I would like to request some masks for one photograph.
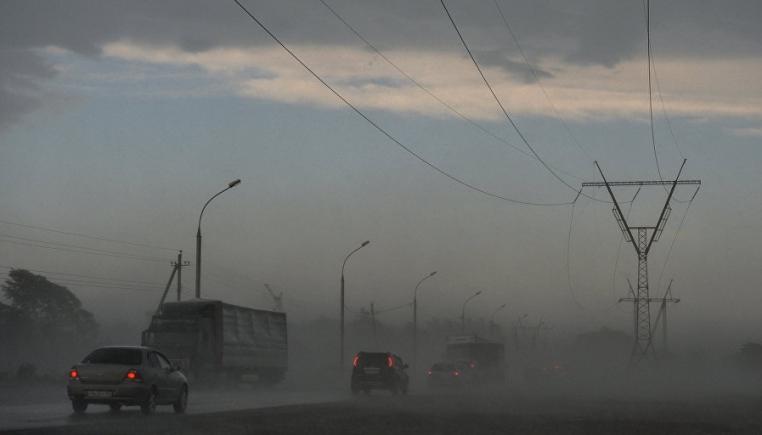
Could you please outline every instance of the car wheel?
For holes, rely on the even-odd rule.
[[[392,395],[397,395],[399,392],[399,387],[397,382],[393,382],[390,387],[390,391]]]
[[[175,403],[173,404],[174,412],[178,414],[182,414],[186,412],[188,397],[188,391],[187,386],[183,386],[181,391]]]
[[[110,410],[113,412],[119,412],[121,409],[122,405],[119,403],[111,403],[110,405],[109,403]]]
[[[148,396],[141,406],[141,411],[144,415],[148,415],[154,413],[156,409],[156,393],[152,389]]]
[[[72,401],[72,405],[73,411],[77,414],[83,414],[85,413],[88,406],[88,403],[83,400],[79,399],[75,399],[73,400]]]

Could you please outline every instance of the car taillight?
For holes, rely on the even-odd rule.
[[[124,379],[130,381],[138,382],[142,382],[142,377],[138,371],[134,369],[130,369],[125,375]]]
[[[472,369],[476,367],[476,361],[471,361],[469,364],[469,368],[473,368]]]
[[[70,369],[69,375],[70,379],[74,380],[78,380],[79,378],[79,374],[77,370],[76,369],[72,369],[71,371]]]
[[[358,367],[359,365],[359,355],[355,355],[353,358],[353,363],[352,361],[353,367]]]
[[[387,365],[390,369],[391,368],[394,366],[394,360],[392,356],[388,356],[387,359]]]
[[[459,376],[460,376],[460,372],[457,370],[456,370],[452,372],[452,375],[456,377]]]
[[[428,370],[427,373],[428,376],[431,376],[432,374],[432,370]]]

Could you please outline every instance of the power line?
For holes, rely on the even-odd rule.
[[[553,103],[546,89],[542,84],[536,69],[534,67],[530,62],[521,45],[516,35],[513,31],[500,5],[498,0],[494,0],[495,5],[504,24],[525,63],[529,69],[536,83],[542,91],[557,119],[560,121],[575,145],[581,151],[592,161],[595,159],[585,150],[572,132],[570,128]]]
[[[376,310],[375,313],[376,315],[389,312],[395,311],[412,305],[412,303],[406,303],[404,304],[403,304],[388,308],[381,310]]]
[[[657,286],[661,285],[662,278],[665,271],[673,249],[682,228],[686,220],[687,215],[694,200],[699,191],[700,187],[698,186],[695,191],[691,198],[689,199],[688,204],[681,220],[676,230],[675,235],[671,243],[666,256],[664,264],[660,273],[659,278],[657,282]]]
[[[7,269],[21,269],[31,271],[29,272],[41,273],[49,275],[56,275],[69,276],[77,278],[84,278],[94,280],[114,282],[120,282],[130,284],[158,285],[155,283],[143,281],[130,280],[111,278],[100,277],[89,275],[71,273],[61,272],[56,272],[44,270],[17,267],[13,267],[5,265],[0,265],[0,267]]]
[[[566,263],[567,281],[569,292],[571,296],[573,301],[578,308],[585,310],[585,307],[581,304],[577,298],[572,285],[571,272],[571,245],[572,231],[574,219],[574,213],[576,204],[576,200],[571,206],[570,213],[570,218],[567,238],[566,255]]]
[[[655,135],[653,115],[652,83],[651,72],[651,61],[652,57],[651,50],[650,21],[650,0],[645,0],[646,14],[647,51],[648,73],[649,108],[651,141],[653,149],[653,153],[656,165],[658,175],[660,180],[663,181],[663,177],[661,171],[655,141]]]
[[[614,267],[612,275],[612,292],[616,297],[616,274],[620,257],[622,244],[625,240],[624,235],[621,235],[619,241],[617,249],[617,253],[615,259]],[[629,220],[630,214],[632,210],[635,200],[641,189],[641,187],[639,187],[630,202],[628,210],[626,214],[626,219]]]
[[[17,223],[5,220],[0,220],[0,223],[4,224],[33,229],[51,232],[66,235],[80,237],[89,239],[109,242],[116,243],[120,243],[137,247],[141,247],[155,249],[173,251],[178,251],[175,249],[153,245],[133,242],[89,235],[75,232],[65,231],[33,225]]]
[[[12,240],[0,239],[0,243],[10,243],[16,245],[35,247],[60,251],[76,253],[119,258],[124,258],[152,262],[162,263],[166,260],[146,257],[133,256],[125,254],[115,254],[94,252],[83,250],[79,250],[33,243],[29,243]]]
[[[430,162],[403,143],[387,131],[354,105],[328,83],[302,60],[266,26],[244,6],[237,0],[233,0],[248,16],[306,70],[316,79],[344,103],[373,127],[408,153],[426,165],[453,181],[467,188],[493,198],[500,199],[508,202],[525,205],[538,206],[559,206],[570,205],[570,202],[541,203],[537,202],[517,200],[488,191],[475,185],[469,183],[453,175]]]
[[[96,252],[97,253],[104,253],[118,255],[130,255],[136,257],[157,260],[164,261],[164,259],[157,257],[147,257],[114,251],[106,250],[84,246],[68,244],[66,243],[54,242],[43,240],[28,238],[16,236],[0,233],[0,237],[4,237],[10,239],[32,242],[42,243],[56,246],[60,246],[79,249]]]
[[[510,124],[522,141],[541,164],[559,181],[573,191],[577,192],[576,188],[567,182],[554,171],[539,155],[531,145],[524,134],[523,134],[498,97],[482,70],[465,40],[446,5],[444,0],[439,0],[447,16],[458,36],[463,46],[482,79],[485,85],[488,89],[504,115]],[[581,194],[592,199],[594,198],[583,193]]]
[[[463,120],[484,133],[526,156],[535,159],[530,153],[514,145],[504,138],[499,136],[467,116],[448,103],[401,68],[365,37],[342,16],[323,0],[319,1],[347,28],[362,41],[396,71],[447,109]],[[560,172],[577,179],[582,179],[560,168],[555,168]]]

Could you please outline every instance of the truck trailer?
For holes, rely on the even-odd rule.
[[[150,325],[142,334],[142,345],[160,350],[184,371],[196,379],[216,379],[223,377],[232,380],[251,380],[266,383],[276,383],[284,378],[288,367],[288,347],[286,313],[255,309],[229,304],[216,300],[195,299],[185,301],[163,303],[151,320]]]
[[[505,352],[503,343],[490,340],[474,335],[452,336],[447,338],[445,356],[448,361],[461,362],[467,366],[471,372],[473,381],[482,384],[488,384],[501,383],[505,381]]]

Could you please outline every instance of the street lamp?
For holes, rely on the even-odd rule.
[[[420,286],[425,280],[432,277],[437,274],[437,271],[434,271],[429,274],[420,280],[416,285],[414,290],[413,307],[413,332],[414,340],[413,363],[413,373],[416,373],[417,366],[418,344],[417,319],[417,293]]]
[[[465,300],[462,306],[461,322],[462,326],[462,333],[465,333],[465,307],[468,302],[482,293],[481,289],[475,293]]]
[[[196,298],[200,298],[201,285],[200,281],[201,273],[201,242],[202,238],[201,231],[201,220],[204,212],[209,203],[218,196],[241,183],[241,179],[237,179],[230,182],[227,187],[210,198],[204,205],[199,216],[196,239],[196,269],[195,292]]]
[[[496,325],[494,321],[495,315],[504,308],[507,304],[506,305],[505,303],[500,306],[494,310],[490,318],[490,325],[491,331],[490,331],[492,335],[495,335]]]
[[[344,270],[348,260],[353,254],[369,244],[370,240],[365,240],[361,245],[350,252],[346,257],[342,265],[341,273],[340,296],[340,349],[339,368],[343,368],[344,350],[345,324],[345,283]]]

